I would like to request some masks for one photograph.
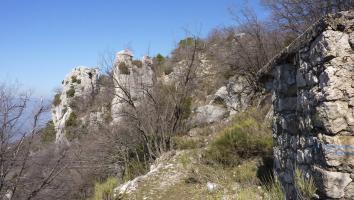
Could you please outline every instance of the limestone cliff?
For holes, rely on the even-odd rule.
[[[62,82],[62,90],[60,93],[56,94],[52,108],[52,119],[57,133],[56,136],[56,143],[61,144],[67,144],[68,142],[65,133],[65,127],[68,121],[73,115],[73,110],[71,104],[75,98],[80,97],[84,97],[84,98],[92,96],[97,90],[97,82],[99,75],[98,69],[87,68],[81,66],[73,69],[65,78]]]
[[[112,70],[112,76],[107,78],[112,79],[113,85],[108,89],[113,99],[102,97],[108,103],[110,107],[102,105],[95,105],[97,108],[91,113],[92,105],[88,104],[85,111],[81,113],[73,112],[74,107],[78,102],[83,106],[87,99],[99,96],[107,95],[99,92],[106,89],[99,84],[100,73],[98,69],[92,69],[84,67],[78,67],[68,74],[62,83],[62,91],[55,96],[54,103],[52,109],[52,118],[57,132],[56,137],[56,143],[63,143],[68,144],[66,133],[67,124],[74,118],[79,117],[82,122],[86,126],[94,127],[97,123],[109,125],[111,123],[102,119],[111,117],[113,125],[119,123],[123,110],[127,104],[134,104],[137,106],[144,96],[152,89],[154,82],[159,81],[166,85],[171,85],[184,73],[185,61],[180,61],[169,75],[156,76],[153,66],[153,62],[150,57],[145,56],[140,60],[133,60],[133,53],[128,50],[122,50],[116,54]],[[256,95],[246,81],[242,77],[234,76],[229,79],[225,86],[222,87],[202,101],[195,95],[194,103],[190,123],[192,127],[200,126],[217,122],[246,109],[248,107],[254,103],[252,98]],[[201,67],[197,68],[197,77],[207,77],[214,72],[211,65],[201,53]],[[203,84],[202,82],[209,81],[204,78],[200,78],[198,83]],[[129,99],[127,99],[126,93],[129,93]],[[201,91],[195,91],[196,94]]]
[[[152,60],[148,56],[144,56],[141,61],[137,60],[133,61],[133,54],[128,50],[124,50],[117,53],[116,58],[113,69],[114,97],[112,103],[112,115],[115,122],[119,121],[120,117],[121,109],[127,103],[131,103],[138,104],[141,99],[143,98],[145,93],[151,89],[153,82],[153,77],[154,72],[152,68]],[[129,99],[127,99],[125,93],[129,93]]]
[[[115,83],[111,86],[104,86],[99,82],[102,78],[98,69],[83,67],[76,67],[68,74],[62,82],[62,88],[60,92],[55,95],[52,108],[52,118],[56,131],[56,144],[69,144],[67,136],[67,130],[68,126],[77,126],[77,123],[69,124],[74,120],[80,120],[85,127],[96,128],[98,124],[110,125],[110,120],[106,120],[107,118],[112,119],[114,124],[119,122],[120,118],[121,110],[129,100],[123,98],[125,92],[129,92],[133,104],[138,104],[146,91],[150,89],[153,79],[152,61],[149,57],[145,56],[140,60],[133,60],[133,55],[129,50],[124,50],[117,53],[112,72],[112,77],[107,76],[104,78],[113,79],[108,81]],[[87,106],[79,111],[77,107]],[[109,92],[109,96],[113,96],[113,100],[106,96]],[[103,105],[93,105],[93,100],[97,103]],[[101,102],[97,102],[97,99],[101,99]],[[74,135],[79,133],[70,133]]]

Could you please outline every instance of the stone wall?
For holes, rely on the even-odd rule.
[[[261,81],[265,84],[266,88],[272,91],[274,115],[273,123],[274,147],[274,159],[275,172],[286,192],[288,199],[298,199],[294,179],[294,172],[296,168],[301,170],[306,178],[313,177],[317,186],[319,199],[354,199],[354,84],[354,12],[343,12],[335,15],[329,15],[312,26],[294,42],[276,57],[266,66],[259,73]]]

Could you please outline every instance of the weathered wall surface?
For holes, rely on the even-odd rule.
[[[345,12],[329,16],[318,22],[273,60],[260,73],[261,79],[272,92],[273,96],[274,117],[273,124],[274,142],[275,173],[279,178],[289,199],[296,199],[296,191],[293,177],[295,168],[301,169],[307,177],[312,176],[315,180],[318,189],[318,193],[321,199],[354,199],[354,60],[354,12]]]

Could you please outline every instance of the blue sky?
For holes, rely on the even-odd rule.
[[[212,28],[234,24],[228,10],[229,6],[238,6],[243,4],[243,0],[162,0],[125,0],[4,0],[0,0],[0,81],[19,81],[25,89],[29,88],[35,90],[35,95],[50,98],[53,94],[53,89],[59,86],[65,75],[74,67],[80,65],[96,67],[101,54],[110,51],[116,51],[128,47],[133,49],[136,57],[140,57],[150,50],[150,56],[159,53],[166,55],[174,48],[176,43],[185,36],[185,29],[197,34],[205,36]],[[249,0],[250,6],[254,7],[258,15],[265,16],[257,0]]]

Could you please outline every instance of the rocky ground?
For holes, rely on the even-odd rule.
[[[218,134],[221,127],[226,125],[218,124],[195,129],[191,132],[192,136],[184,137],[185,144],[189,141],[196,141],[193,145],[181,145],[179,150],[175,150],[167,153],[161,157],[152,165],[150,170],[147,174],[138,177],[119,186],[115,189],[115,193],[118,199],[142,199],[147,200],[168,199],[172,200],[191,199],[217,199],[230,200],[235,199],[240,200],[245,199],[249,200],[256,199],[269,199],[265,187],[261,186],[260,181],[257,177],[257,173],[262,162],[260,158],[254,158],[249,160],[245,160],[242,164],[232,168],[219,166],[213,166],[206,163],[203,157],[209,147],[209,143],[213,141]]]

